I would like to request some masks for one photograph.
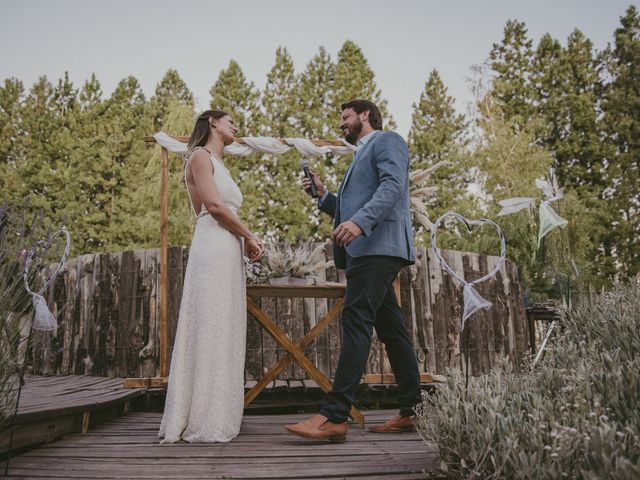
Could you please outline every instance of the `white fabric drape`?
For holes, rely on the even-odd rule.
[[[283,154],[294,148],[303,156],[317,156],[329,153],[336,155],[346,155],[355,152],[355,146],[349,144],[343,139],[343,145],[338,146],[332,145],[328,145],[319,147],[315,145],[309,140],[302,138],[286,138],[287,145],[273,137],[243,137],[245,144],[240,144],[235,142],[225,147],[224,152],[227,154],[237,156],[246,156],[256,152],[275,154]],[[155,133],[154,137],[157,142],[171,152],[182,155],[187,154],[187,144],[179,141],[162,132]]]

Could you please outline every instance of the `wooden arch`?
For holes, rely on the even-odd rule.
[[[132,388],[137,387],[161,387],[166,385],[169,370],[168,319],[168,251],[169,247],[168,242],[169,170],[169,151],[162,145],[161,150],[160,181],[160,256],[159,307],[160,319],[159,324],[160,376],[153,378],[130,378],[125,380],[124,386]],[[345,146],[341,140],[316,139],[310,141],[317,146]],[[183,143],[188,143],[188,136],[169,136]],[[151,144],[158,143],[153,136],[144,136],[145,143]],[[242,137],[234,139],[238,144],[246,144]],[[285,139],[278,139],[282,144],[290,145]],[[396,290],[399,295],[399,285]]]

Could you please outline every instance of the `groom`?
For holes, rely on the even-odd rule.
[[[385,423],[371,427],[371,431],[379,433],[409,431],[413,429],[413,407],[421,401],[418,366],[412,342],[404,325],[403,318],[392,284],[401,268],[415,262],[415,255],[409,205],[409,159],[407,145],[401,136],[393,132],[382,132],[382,116],[377,106],[368,100],[354,100],[341,106],[340,128],[345,139],[356,146],[356,152],[336,194],[327,191],[317,175],[311,174],[319,199],[319,209],[334,217],[333,244],[335,266],[346,270],[347,285],[342,319],[342,345],[332,390],[326,397],[319,414],[301,423],[284,426],[288,431],[301,437],[339,442],[345,441],[348,428],[347,419],[368,359],[374,327],[385,348],[399,387],[399,414]],[[305,178],[303,188],[311,196],[311,182]]]

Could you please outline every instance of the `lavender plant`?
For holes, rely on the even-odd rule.
[[[561,331],[554,338],[542,361],[527,374],[516,373],[507,365],[471,381],[467,391],[460,371],[449,370],[447,385],[435,394],[426,397],[417,410],[417,427],[424,441],[440,449],[441,471],[436,473],[447,478],[520,479],[548,479],[569,478],[592,479],[640,479],[640,277],[631,283],[615,285],[599,304],[569,312],[563,320]]]
[[[38,292],[48,279],[49,265],[59,262],[65,245],[55,240],[53,226],[45,221],[41,212],[30,210],[28,200],[21,203],[0,205],[0,426],[13,413],[18,382],[18,374],[27,362],[27,337],[33,312],[31,296],[25,287],[24,273],[27,260],[30,264],[27,277],[31,290]]]

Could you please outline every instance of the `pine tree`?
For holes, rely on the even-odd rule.
[[[462,198],[469,182],[467,171],[462,160],[462,150],[464,146],[463,136],[466,126],[464,116],[456,113],[453,99],[449,94],[437,71],[433,70],[430,74],[418,103],[413,105],[412,125],[409,135],[409,149],[411,157],[411,169],[416,170],[430,167],[444,160],[451,164],[438,170],[430,177],[429,186],[438,188],[436,195],[427,206],[432,221],[447,210],[456,210],[456,205]],[[422,237],[423,226],[416,225],[417,236],[426,242],[430,240]]]
[[[221,71],[218,78],[210,91],[211,97],[210,108],[223,110],[230,114],[239,130],[239,136],[259,136],[263,122],[260,107],[260,93],[252,82],[247,81],[238,63],[232,60],[226,70]],[[261,202],[262,194],[256,188],[255,182],[259,181],[259,176],[254,173],[260,169],[261,159],[261,154],[253,154],[247,157],[237,158],[227,158],[227,165],[233,177],[237,182],[244,196],[243,207],[238,213],[251,230],[255,230],[259,225],[256,216],[256,208]]]
[[[100,83],[93,72],[90,79],[86,81],[78,97],[81,109],[86,110],[93,108],[102,102],[102,91]]]
[[[5,201],[11,201],[16,199],[16,187],[20,182],[16,175],[16,163],[25,157],[24,144],[22,134],[22,123],[24,96],[24,88],[22,82],[13,78],[4,80],[4,85],[0,87],[0,197]]]
[[[413,105],[412,126],[409,135],[409,149],[413,159],[412,168],[418,168],[429,167],[440,161],[445,160],[452,151],[456,149],[465,128],[465,121],[464,116],[456,113],[453,98],[447,94],[447,90],[437,71],[433,70],[430,74],[418,103]]]
[[[228,112],[232,116],[241,136],[257,136],[260,119],[259,104],[260,95],[253,82],[248,82],[237,61],[231,60],[227,69],[221,71],[215,83],[210,90],[211,99],[210,108]]]
[[[262,104],[264,112],[264,135],[283,138],[296,134],[295,117],[298,108],[297,89],[297,80],[292,59],[285,47],[279,47],[276,52],[275,64],[267,75],[267,82],[262,97]]]
[[[331,104],[331,94],[335,67],[325,49],[321,46],[319,51],[308,63],[299,77],[297,97],[299,102],[299,106],[296,112],[299,133],[308,138],[329,138],[333,136],[335,131],[335,125],[338,121],[338,113]]]
[[[150,100],[149,110],[152,116],[156,132],[164,127],[164,119],[168,112],[169,105],[175,102],[183,105],[194,106],[194,98],[192,93],[188,88],[186,84],[181,78],[176,70],[170,68],[166,73],[155,89],[155,94]]]
[[[513,120],[518,124],[526,124],[533,114],[532,95],[532,87],[530,79],[533,58],[532,41],[527,35],[527,30],[524,23],[509,19],[504,29],[502,42],[498,44],[494,44],[489,57],[490,66],[495,74],[492,87],[491,96],[496,100],[506,119]]]
[[[595,198],[603,186],[603,170],[598,111],[600,83],[597,68],[597,61],[593,54],[592,44],[578,29],[569,36],[567,46],[564,50],[557,41],[546,34],[541,40],[536,52],[532,77],[535,87],[539,114],[543,120],[543,130],[540,135],[542,143],[551,149],[556,159],[555,166],[561,184],[573,186],[584,192],[585,197]]]
[[[27,196],[31,197],[30,205],[34,208],[45,208],[44,212],[50,216],[49,200],[46,196],[47,188],[47,183],[44,178],[48,175],[51,168],[50,162],[54,155],[51,138],[57,129],[57,122],[52,105],[53,86],[44,75],[32,86],[24,101],[22,120],[23,141],[25,156],[16,160],[16,177],[19,181],[14,187],[15,194],[20,197]]]
[[[573,192],[590,211],[591,218],[600,226],[609,223],[608,206],[600,200],[605,185],[601,125],[599,110],[601,86],[598,71],[598,62],[593,52],[592,43],[578,30],[574,30],[569,37],[566,48],[562,48],[559,42],[547,34],[541,40],[536,50],[532,75],[537,107],[537,114],[541,120],[537,141],[553,152],[555,169],[560,183]],[[598,232],[605,234],[605,230],[595,229],[591,232],[590,258],[600,258],[598,264],[604,261],[599,246]]]
[[[109,225],[105,237],[105,250],[120,251],[131,245],[129,234],[137,229],[140,205],[129,204],[130,193],[139,190],[140,184],[135,182],[147,161],[151,149],[143,141],[144,136],[153,133],[151,118],[144,119],[146,101],[138,81],[134,77],[130,76],[119,82],[111,96],[104,103],[104,120],[102,126],[105,138],[105,148],[109,156],[109,162],[114,173],[114,181],[111,186],[109,209]]]
[[[0,164],[10,164],[15,162],[20,156],[20,150],[19,141],[21,126],[20,128],[22,114],[24,91],[24,87],[22,82],[14,78],[10,78],[4,80],[4,85],[0,87]]]
[[[603,124],[606,133],[607,153],[607,174],[608,185],[602,197],[610,204],[612,219],[608,233],[602,247],[607,257],[611,259],[607,266],[608,272],[616,272],[626,275],[634,275],[640,271],[640,259],[638,255],[640,244],[640,164],[640,17],[637,8],[631,5],[621,19],[621,25],[616,29],[614,45],[605,51],[605,64],[610,80],[605,89],[602,108],[604,112]]]
[[[388,111],[387,101],[384,99],[374,80],[375,76],[359,46],[352,41],[346,40],[338,54],[338,58],[335,66],[334,87],[330,97],[331,101],[330,106],[336,113],[336,120],[333,130],[335,135],[342,136],[338,126],[341,105],[355,99],[365,99],[374,102],[380,110],[383,118],[383,129],[392,130],[396,128],[396,124]]]
[[[254,195],[243,205],[244,215],[255,218],[251,225],[258,233],[282,240],[297,241],[297,237],[309,237],[307,218],[310,208],[300,185],[300,155],[293,150],[283,155],[262,155],[257,168],[247,174],[244,180],[245,185],[256,185]],[[262,95],[262,104],[264,123],[261,129],[264,135],[280,138],[299,136],[296,126],[296,116],[299,106],[297,95],[297,80],[292,59],[285,48],[279,47],[276,52],[275,64],[267,75],[267,82]]]
[[[78,138],[82,137],[81,106],[77,89],[70,80],[67,72],[63,77],[54,88],[46,77],[42,77],[34,84],[26,98],[22,119],[22,128],[25,153],[24,157],[16,161],[16,178],[21,180],[15,184],[15,193],[20,196],[30,196],[30,208],[41,210],[45,217],[56,223],[64,221],[72,236],[72,255],[84,251],[86,242],[90,234],[85,227],[89,186],[93,180],[79,174],[77,159],[80,155],[78,151]],[[87,166],[86,158],[83,165]]]
[[[319,51],[307,64],[304,70],[299,76],[297,97],[299,101],[299,106],[296,112],[298,129],[302,137],[309,138],[335,138],[335,128],[339,121],[339,111],[331,105],[331,96],[334,85],[333,80],[335,68],[330,56],[322,46]],[[343,168],[344,161],[341,157],[327,156],[309,158],[311,167],[332,191],[336,191],[339,181],[336,171],[336,164]],[[309,234],[318,240],[329,239],[332,228],[331,223],[322,218],[322,214],[314,208],[314,203],[307,198],[304,209],[309,213],[306,223],[310,228]]]
[[[67,204],[66,213],[74,225],[75,245],[82,253],[103,251],[108,237],[110,190],[110,184],[115,181],[107,148],[104,124],[104,108],[100,83],[94,75],[84,84],[78,95],[79,108],[75,110],[71,130],[73,134],[73,148],[69,155],[68,169],[73,179],[66,187],[68,193],[79,200]]]

